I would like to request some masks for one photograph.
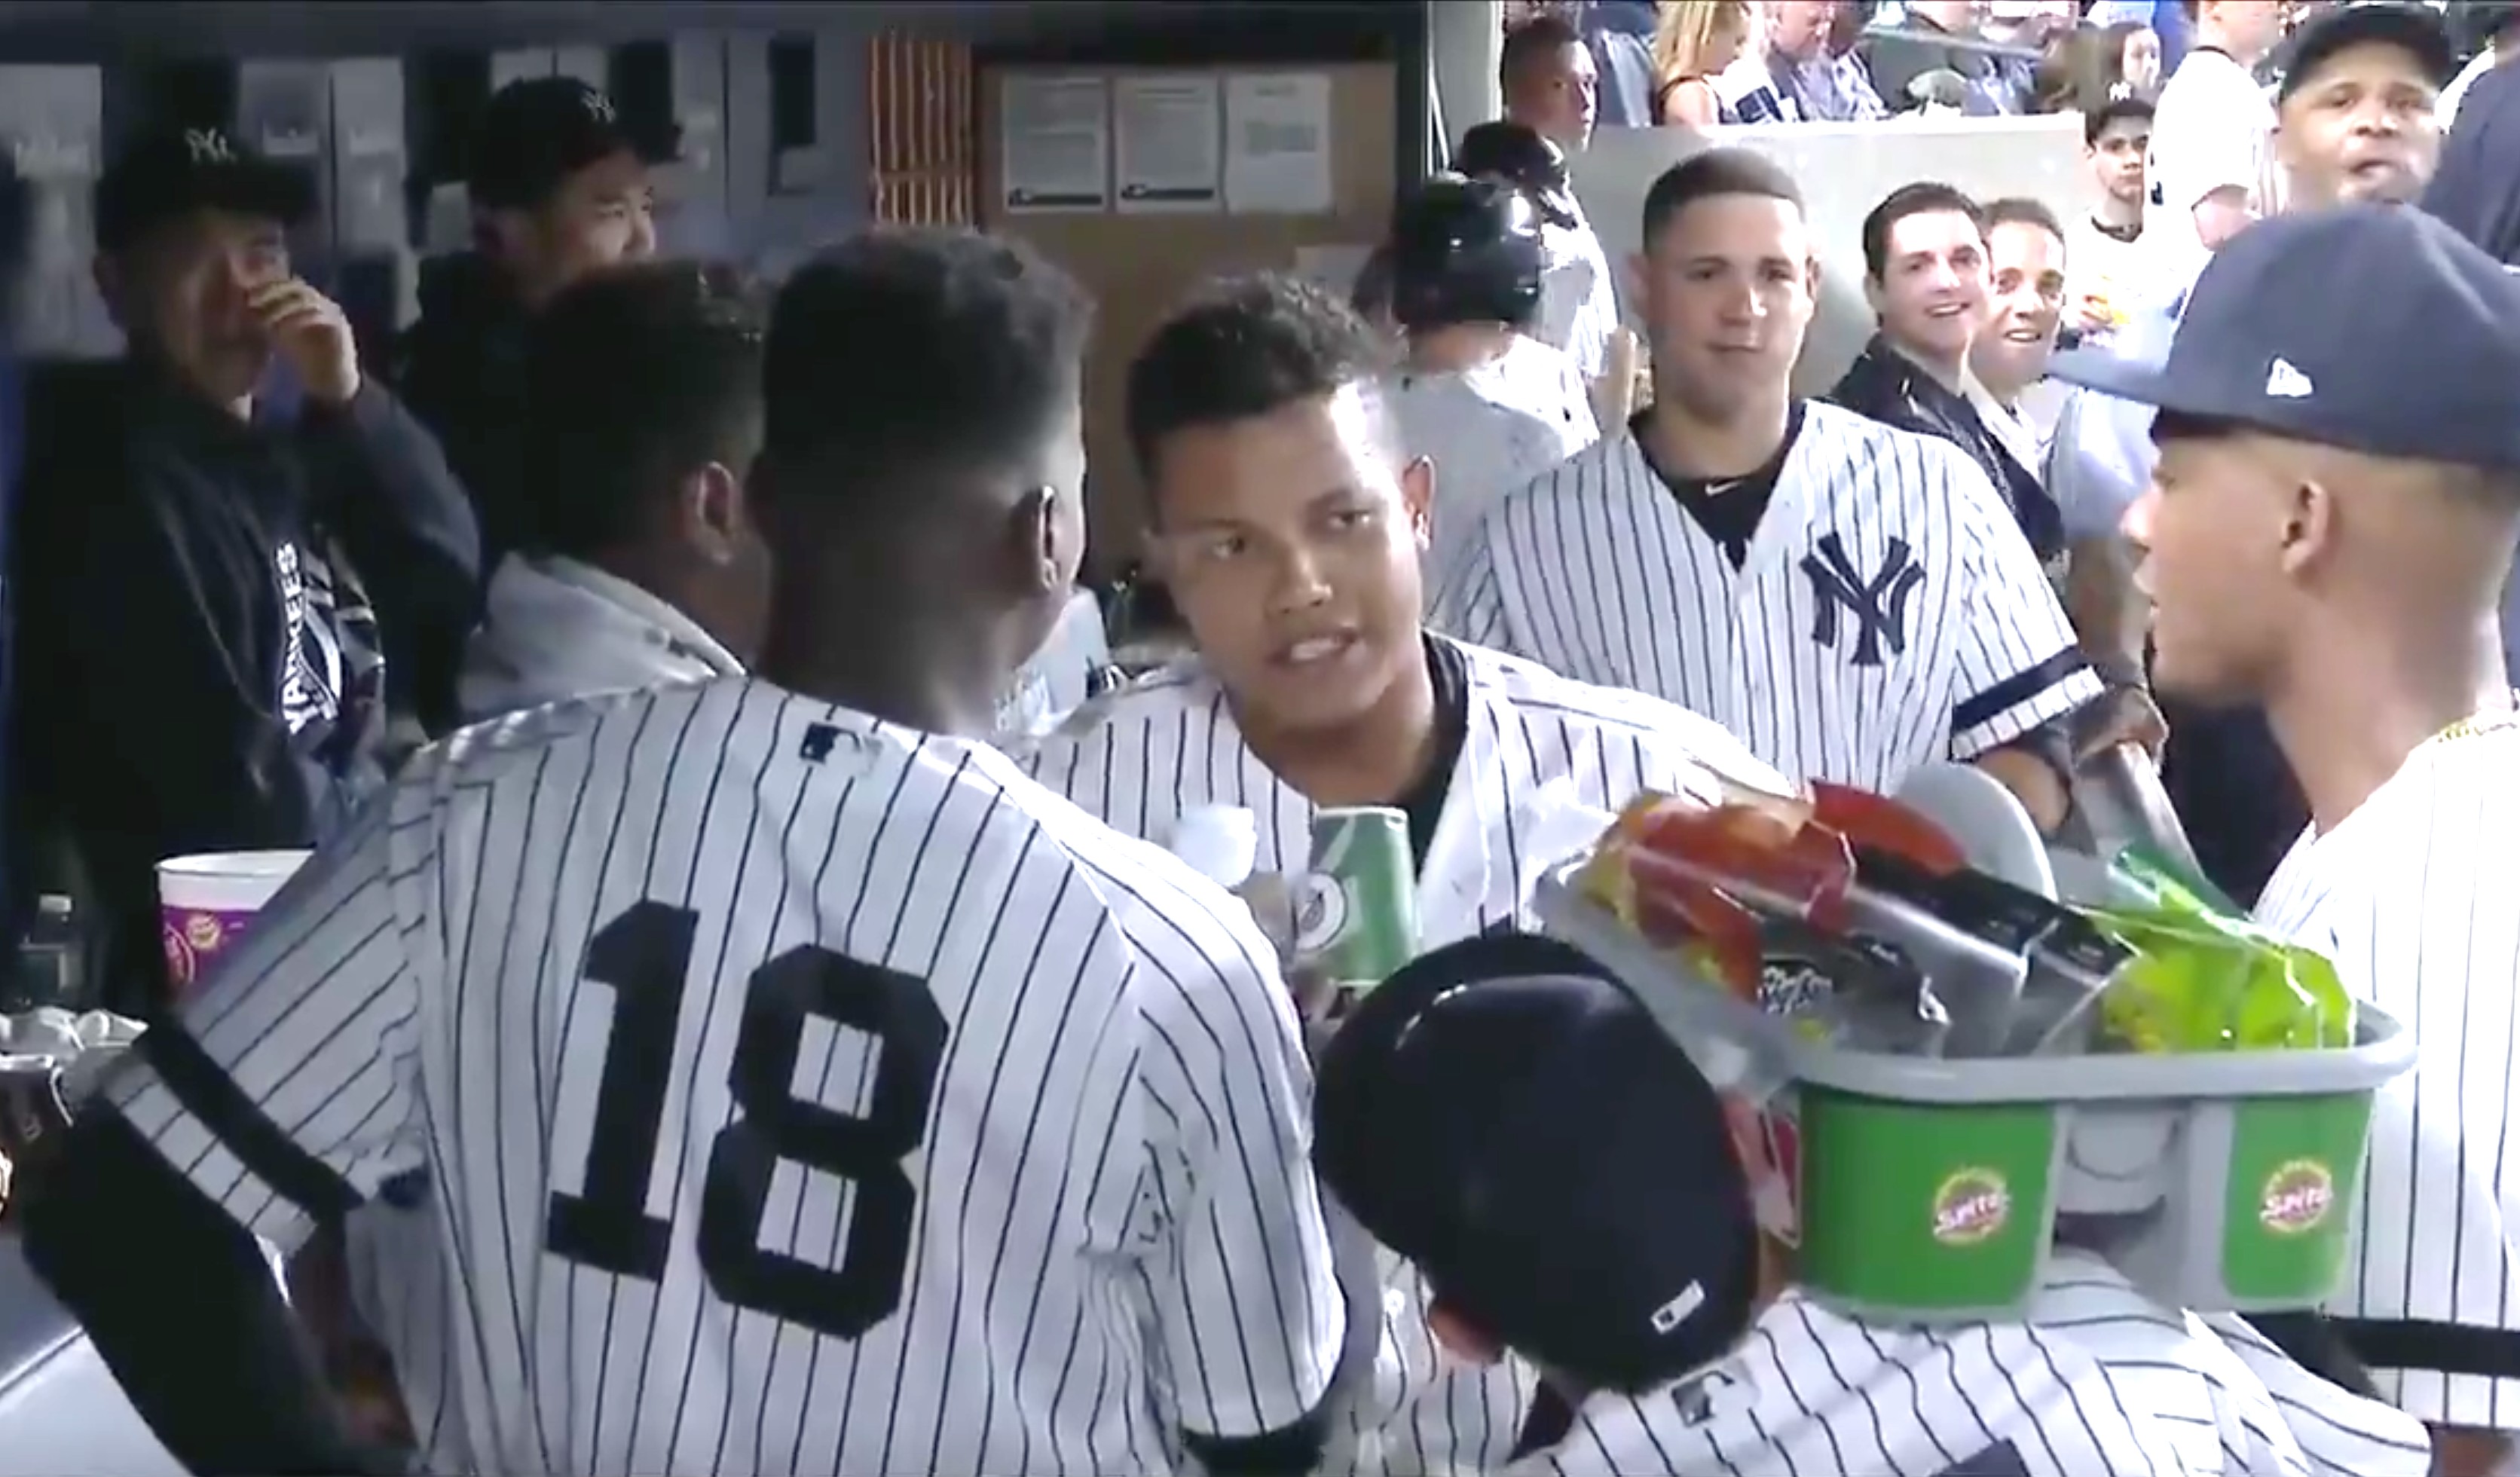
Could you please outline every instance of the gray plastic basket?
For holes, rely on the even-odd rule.
[[[1828,1302],[1867,1317],[1952,1321],[2012,1313],[2033,1293],[2057,1230],[2109,1257],[2152,1297],[2182,1307],[2245,1311],[2314,1306],[2331,1294],[2342,1268],[2375,1090],[2413,1066],[2413,1041],[2392,1018],[2366,1005],[2358,1009],[2358,1045],[2336,1051],[1969,1058],[1903,1056],[1844,1050],[1804,1038],[1792,1024],[1699,977],[1676,957],[1648,945],[1575,887],[1571,863],[1541,880],[1535,904],[1546,928],[1614,971],[1717,1088],[1746,1107],[1766,1107],[1791,1131],[1804,1281]]]

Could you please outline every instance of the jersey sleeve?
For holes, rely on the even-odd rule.
[[[422,848],[400,844],[432,824],[425,817],[397,828],[389,798],[368,805],[349,830],[317,854],[260,914],[234,950],[169,1018],[155,1025],[96,1088],[177,1169],[248,1230],[285,1248],[298,1243],[312,1220],[336,1218],[363,1200],[381,1181],[424,1163],[425,1143],[417,1103],[413,1023],[420,1002],[396,855]]]
[[[2427,1422],[2520,1432],[2520,1176],[2510,1081],[2515,1055],[2513,982],[2520,969],[2520,911],[2511,907],[2507,867],[2486,859],[2503,856],[2520,798],[2507,774],[2454,763],[2461,743],[2490,744],[2507,765],[2510,748],[2481,738],[2441,741],[2429,770],[2400,776],[2375,820],[2391,828],[2356,835],[2357,855],[2373,858],[2335,877],[2301,941],[2329,953],[2348,990],[2391,1015],[2416,1041],[2416,1068],[2375,1094],[2357,1237],[2343,1280],[2327,1307],[2383,1399]]]
[[[2189,1315],[2221,1344],[2227,1356],[2249,1372],[2263,1388],[2311,1472],[2320,1477],[2424,1477],[2431,1467],[2429,1435],[2414,1416],[2342,1388],[2303,1367],[2237,1314]]]
[[[1963,603],[1951,731],[1951,757],[1966,762],[2066,715],[2100,695],[2101,686],[2083,655],[2066,612],[2017,523],[1981,471],[1956,448],[1937,441],[1932,465],[1944,470],[1963,542]]]
[[[1340,1361],[1348,1317],[1309,1153],[1310,1072],[1293,1007],[1270,950],[1244,909],[1185,869],[1148,867],[1141,884],[1148,910],[1128,926],[1135,947],[1145,1034],[1139,1068],[1152,1141],[1141,1195],[1156,1230],[1148,1278],[1162,1359],[1181,1426],[1194,1435],[1232,1440],[1282,1431],[1311,1416],[1323,1404]]]

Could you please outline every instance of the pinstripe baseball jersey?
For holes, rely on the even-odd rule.
[[[2150,1413],[2182,1447],[2183,1459],[2197,1472],[2219,1471],[2240,1477],[2425,1477],[2430,1465],[2428,1434],[2410,1416],[2323,1380],[2302,1368],[2235,1315],[2202,1317],[2153,1304],[2109,1265],[2089,1253],[2059,1249],[2027,1315],[2042,1331],[2066,1335],[2098,1362],[2125,1408]]]
[[[1888,793],[1926,761],[1973,758],[2089,701],[2100,692],[2040,564],[1984,475],[1955,447],[1816,402],[1807,404],[1773,495],[1738,562],[1665,485],[1633,434],[1616,432],[1494,507],[1445,575],[1433,604],[1435,625],[1462,639],[1513,651],[1584,681],[1643,691],[1714,718],[1794,781],[1826,780]]]
[[[2395,775],[2330,832],[2304,834],[2272,876],[2256,909],[2259,920],[2333,959],[2348,989],[2386,1011],[2415,1035],[2417,1068],[2377,1095],[2355,1250],[2331,1308],[2382,1394],[2404,1410],[2437,1423],[2520,1431],[2520,1131],[2514,1131],[2511,1081],[2520,1059],[2513,1010],[2520,984],[2520,718],[2505,716],[2459,726],[2417,748]]]
[[[1430,948],[1499,925],[1521,922],[1538,873],[1595,833],[1590,824],[1567,825],[1574,807],[1612,811],[1644,789],[1715,797],[1709,771],[1773,789],[1784,783],[1733,738],[1705,720],[1644,695],[1578,684],[1503,653],[1464,647],[1469,726],[1419,877],[1420,939]],[[1193,659],[1088,703],[1025,756],[1034,776],[1123,831],[1161,841],[1187,808],[1208,804],[1238,805],[1255,813],[1260,870],[1290,873],[1306,867],[1315,806],[1266,768],[1241,739],[1224,691]],[[1385,1253],[1385,1358],[1375,1397],[1359,1416],[1358,1468],[1400,1474],[1492,1471],[1510,1452],[1533,1385],[1529,1371],[1513,1361],[1483,1371],[1441,1359],[1424,1325],[1422,1288],[1414,1273]]]
[[[1430,515],[1431,542],[1423,564],[1430,572],[1441,572],[1476,525],[1480,515],[1507,493],[1543,474],[1599,437],[1587,384],[1568,354],[1517,334],[1500,357],[1462,372],[1434,374],[1403,369],[1385,378],[1382,391],[1406,458],[1427,458],[1434,464],[1435,483]]]
[[[2019,1321],[1929,1327],[1863,1323],[1846,1319],[1794,1292],[1762,1314],[1735,1359],[1707,1379],[1634,1398],[1598,1395],[1585,1402],[1565,1439],[1504,1469],[1511,1477],[2208,1477],[2222,1466],[2194,1466],[2187,1457],[2199,1443],[2182,1439],[2155,1410],[2128,1405],[2102,1365],[2072,1336]],[[2198,1387],[2182,1399],[2179,1412],[2192,1414],[2207,1399]]]
[[[1168,1472],[1184,1430],[1232,1438],[1288,1427],[1322,1402],[1346,1321],[1305,1148],[1308,1074],[1294,1013],[1248,912],[1152,848],[1099,827],[983,744],[915,733],[744,679],[540,709],[439,746],[291,884],[218,972],[103,1089],[167,1157],[246,1224],[278,1239],[425,1170],[453,1298],[452,1360],[472,1468],[496,1473]]]

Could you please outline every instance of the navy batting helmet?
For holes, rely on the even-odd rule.
[[[1463,134],[1453,167],[1464,176],[1498,179],[1522,191],[1549,224],[1571,228],[1581,220],[1572,190],[1569,167],[1563,151],[1552,141],[1526,125],[1501,120],[1478,124]]]
[[[1512,187],[1491,180],[1443,173],[1428,180],[1403,201],[1394,214],[1390,240],[1391,312],[1403,329],[1423,330],[1471,323],[1499,323],[1520,328],[1532,321],[1541,303],[1544,257],[1541,222],[1534,205]]]

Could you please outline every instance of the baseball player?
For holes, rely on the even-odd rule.
[[[2085,355],[2059,356],[2058,376],[2159,408],[2154,484],[2129,511],[2126,532],[2144,551],[2138,578],[2154,604],[2155,679],[2166,693],[2262,708],[2308,799],[2312,821],[2261,896],[2258,918],[2332,958],[2349,988],[2414,1033],[2419,1064],[2376,1101],[2355,1250],[2332,1313],[2383,1395],[2436,1426],[2445,1473],[2488,1472],[2520,1427],[2520,1158],[2512,1150],[2513,995],[2520,964],[2506,835],[2520,821],[2520,737],[2494,619],[2520,528],[2520,281],[2431,216],[2392,206],[2357,204],[2279,217],[2234,237],[2200,277],[2166,360],[2152,366]],[[2357,285],[2315,316],[2282,309],[2340,281]]]
[[[1315,1155],[1325,1183],[1373,1234],[1417,1263],[1433,1293],[1429,1323],[1456,1357],[1474,1362],[1512,1348],[1548,1373],[1506,1473],[1577,1477],[1661,1473],[1732,1477],[1958,1477],[2301,1473],[2421,1476],[2428,1460],[2420,1427],[2387,1409],[2320,1385],[2321,1404],[2378,1440],[2322,1436],[2353,1466],[2317,1465],[2304,1455],[2274,1398],[2228,1349],[2151,1307],[2097,1261],[2065,1254],[2022,1320],[1930,1327],[1851,1320],[1787,1287],[1788,1253],[1761,1234],[1716,1092],[1637,1002],[1577,953],[1545,938],[1475,938],[1423,957],[1364,999],[1320,1057]]]
[[[1345,1320],[1304,1146],[1305,1059],[1291,1005],[1247,912],[1163,855],[1089,822],[981,741],[998,694],[1066,600],[1081,540],[1078,379],[1088,317],[1070,283],[1027,251],[966,233],[891,229],[859,235],[800,269],[782,291],[767,343],[759,512],[784,572],[758,675],[558,706],[472,730],[428,756],[281,895],[217,975],[106,1079],[28,1206],[27,1252],[127,1383],[185,1291],[167,1228],[124,1223],[116,1195],[182,1201],[169,1167],[235,1219],[278,1237],[425,1171],[456,1294],[451,1340],[474,1470],[503,1473],[1028,1472],[1288,1472],[1309,1467]],[[189,1368],[219,1399],[248,1393],[234,1370]],[[299,1455],[267,1470],[351,1470]]]
[[[1540,222],[1527,199],[1499,183],[1439,175],[1415,190],[1395,211],[1391,233],[1391,308],[1406,336],[1407,358],[1381,391],[1407,459],[1431,462],[1435,477],[1427,568],[1441,571],[1487,509],[1507,493],[1548,471],[1599,437],[1587,385],[1570,357],[1528,334],[1542,301],[1543,252]]]
[[[1715,725],[1651,697],[1569,682],[1520,660],[1426,635],[1418,615],[1428,469],[1395,451],[1376,397],[1373,335],[1342,302],[1296,279],[1263,275],[1224,285],[1163,325],[1131,367],[1125,407],[1149,490],[1150,554],[1193,635],[1195,657],[1086,705],[1026,755],[1033,776],[1119,829],[1164,843],[1187,809],[1220,803],[1253,812],[1262,872],[1302,873],[1319,805],[1387,803],[1405,812],[1417,860],[1420,935],[1432,943],[1519,922],[1538,873],[1596,833],[1599,817],[1645,789],[1713,796],[1717,778],[1780,793],[1787,784]],[[1391,1473],[1477,1472],[1504,1460],[1530,1391],[1529,1373],[1514,1366],[1447,1375],[1410,1304],[1393,1317],[1396,1360],[1369,1445]],[[1404,1299],[1415,1285],[1390,1265]]]
[[[1493,508],[1444,576],[1432,608],[1438,630],[1528,656],[1571,677],[1649,693],[1715,718],[1794,781],[1827,780],[1890,793],[1916,765],[1953,757],[1976,761],[2015,790],[2044,828],[2063,818],[2069,753],[2055,723],[2100,692],[2036,559],[1984,474],[1953,446],[1789,395],[1789,379],[1812,310],[1816,270],[1797,188],[1776,165],[1745,150],[1712,149],[1665,171],[1644,201],[1646,250],[1638,264],[1656,385],[1650,412]]]

